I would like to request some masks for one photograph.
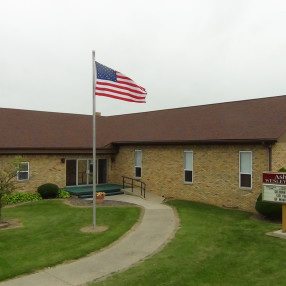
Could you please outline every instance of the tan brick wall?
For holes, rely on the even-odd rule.
[[[35,192],[39,186],[45,183],[52,183],[56,184],[60,187],[66,187],[66,164],[61,162],[61,158],[70,159],[92,159],[92,156],[84,155],[22,155],[22,162],[29,162],[29,180],[27,181],[17,182],[17,191],[31,192]],[[7,162],[14,158],[14,155],[0,155],[1,162]],[[96,158],[104,158],[108,159],[108,166],[110,166],[110,160],[109,156],[100,155]],[[108,174],[110,173],[108,169]]]
[[[17,183],[17,191],[34,192],[36,191],[38,186],[45,183],[52,183],[56,184],[61,187],[65,186],[65,163],[61,163],[61,158],[64,158],[64,156],[56,155],[22,155],[22,162],[29,162],[29,181],[22,181]],[[5,156],[1,155],[0,158],[1,161],[7,161],[12,159],[13,155],[9,156]]]
[[[272,171],[277,171],[283,167],[286,168],[286,143],[280,142],[282,143],[277,142],[272,148]]]
[[[149,146],[121,146],[117,155],[113,156],[114,160],[107,156],[101,155],[96,158],[108,158],[108,182],[122,184],[122,176],[134,177],[134,150],[142,150],[142,181],[146,182],[147,186],[147,190],[163,196],[198,201],[211,204],[236,208],[253,211],[256,199],[261,191],[261,173],[267,170],[268,162],[267,149],[260,145],[185,145],[180,146],[170,145],[163,146],[159,145]],[[65,163],[61,163],[61,158],[70,159],[92,159],[91,156],[79,155],[24,155],[22,160],[30,163],[30,178],[28,182],[24,182],[18,183],[19,190],[34,192],[39,185],[49,182],[64,187],[66,182]],[[251,190],[244,190],[239,188],[239,151],[252,151],[253,161],[253,177]],[[184,184],[183,179],[183,158],[185,150],[194,151],[194,179],[193,184]],[[286,167],[286,143],[278,143],[273,148],[272,157],[273,171],[283,166]],[[14,156],[7,156],[1,155],[0,160],[9,160]]]
[[[110,180],[115,183],[122,183],[121,176],[125,176],[134,177],[134,150],[142,150],[142,179],[147,185],[147,190],[163,196],[197,201],[222,206],[237,208],[245,210],[254,211],[255,202],[261,190],[261,176],[262,172],[267,170],[268,160],[267,149],[259,145],[221,145],[171,146],[172,145],[160,146],[146,146],[121,146],[119,152],[115,160],[111,165],[111,171]],[[239,151],[252,151],[253,163],[253,171],[252,190],[244,190],[239,188]],[[193,184],[184,184],[183,179],[183,158],[185,150],[194,151],[194,179]]]

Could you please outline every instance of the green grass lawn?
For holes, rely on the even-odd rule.
[[[60,200],[44,200],[21,205],[13,208],[5,208],[2,210],[3,220],[16,219],[23,223],[24,227],[0,231],[0,280],[6,279],[20,274],[30,272],[34,270],[58,264],[66,260],[70,260],[78,258],[108,245],[116,240],[132,227],[134,223],[138,220],[140,213],[140,208],[134,207],[103,207],[97,208],[97,225],[107,225],[109,229],[101,233],[81,233],[80,228],[87,226],[92,225],[92,208],[81,208],[71,207],[62,203]]]
[[[168,285],[180,286],[191,285],[260,285],[286,285],[286,240],[267,236],[264,233],[280,229],[282,225],[263,222],[259,222],[249,219],[251,213],[218,208],[213,206],[184,201],[171,201],[168,203],[176,208],[181,220],[180,227],[175,237],[162,251],[133,268],[119,274],[114,275],[104,281],[91,284],[96,286],[123,285],[149,286]]]

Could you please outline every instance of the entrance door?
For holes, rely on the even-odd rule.
[[[107,160],[105,159],[98,159],[98,163],[97,166],[98,164],[97,175],[98,175],[97,178],[97,183],[100,184],[106,184],[107,182]]]
[[[66,186],[93,185],[93,161],[90,159],[66,159]],[[98,159],[97,162],[96,178],[97,184],[107,184],[107,159]]]
[[[88,160],[88,184],[93,184],[93,160]]]
[[[89,160],[83,159],[79,159],[78,162],[78,170],[77,174],[78,178],[77,185],[86,185],[88,184],[87,179],[88,181],[87,170],[87,161]]]
[[[77,160],[66,160],[66,186],[75,186],[77,183]]]

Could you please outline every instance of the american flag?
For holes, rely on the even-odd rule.
[[[100,96],[104,96],[126,101],[133,102],[142,103],[146,103],[145,98],[147,93],[145,89],[137,84],[131,79],[120,73],[97,62],[95,62],[96,64],[97,75],[97,79],[95,91],[95,95]]]

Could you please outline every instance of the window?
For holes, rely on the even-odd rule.
[[[184,182],[187,183],[193,183],[193,152],[191,151],[184,151]]]
[[[239,156],[239,174],[239,182],[240,188],[244,188],[251,189],[252,187],[252,152],[250,151],[240,151]]]
[[[29,163],[27,162],[21,162],[19,165],[19,171],[17,171],[17,180],[20,181],[24,181],[29,180]]]
[[[140,178],[142,177],[142,151],[140,150],[135,150],[135,177]]]

